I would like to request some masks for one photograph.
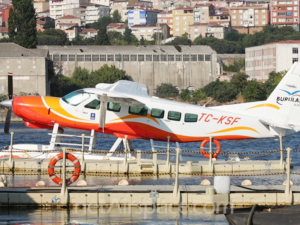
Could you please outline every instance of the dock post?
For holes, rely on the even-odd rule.
[[[66,172],[66,147],[61,148],[63,149],[63,168],[62,179],[61,196],[61,204],[63,205],[65,205],[63,204],[68,205],[68,191],[67,187]]]
[[[169,166],[170,164],[170,157],[169,159],[170,155],[170,136],[168,136],[167,139],[168,140],[167,145],[167,153],[166,166]]]
[[[212,154],[212,138],[210,135],[209,139],[210,137],[209,149],[210,147],[209,154],[210,155],[209,162],[209,169],[212,173],[213,171],[212,156],[213,152]]]
[[[283,145],[282,141],[282,137],[281,133],[279,137],[280,143],[280,166],[283,170],[284,169],[283,156]]]
[[[157,152],[155,149],[153,152],[153,174],[157,174],[158,169],[157,166]]]
[[[128,136],[126,134],[125,137],[125,141],[124,139],[125,143],[124,141],[125,147],[124,160],[123,164],[124,168],[124,173],[128,174],[126,173],[128,173],[128,169],[127,154],[127,150],[128,150],[127,148],[128,144],[127,146],[127,140]]]
[[[180,203],[180,198],[179,181],[179,162],[180,148],[176,148],[176,164],[175,181],[173,193],[173,200],[174,204],[179,205]]]
[[[286,205],[291,205],[293,200],[293,197],[291,189],[290,180],[290,154],[291,148],[287,148],[287,167],[286,171],[287,177],[287,181],[286,185],[285,194]]]
[[[82,137],[82,152],[80,164],[81,164],[81,170],[84,174],[85,172],[85,168],[84,153],[84,149],[85,139],[85,135],[83,132]]]
[[[10,153],[9,157],[8,164],[10,170],[13,171],[14,167],[14,162],[12,153],[13,151],[13,140],[14,132],[11,132],[11,136],[10,147]]]

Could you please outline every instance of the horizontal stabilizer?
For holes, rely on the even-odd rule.
[[[284,129],[290,129],[294,128],[292,126],[288,124],[288,125],[277,124],[272,122],[273,121],[268,121],[260,119],[259,121],[263,124],[266,125],[273,127],[276,127]]]

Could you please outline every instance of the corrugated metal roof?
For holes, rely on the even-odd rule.
[[[48,53],[48,50],[46,49],[27,49],[20,46],[14,43],[0,43],[0,56],[1,58],[6,57],[47,57]]]

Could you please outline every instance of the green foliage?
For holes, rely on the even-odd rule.
[[[264,87],[266,91],[267,96],[269,96],[273,91],[276,87],[283,77],[287,72],[287,71],[276,72],[272,71],[269,75],[269,76],[268,80],[264,83]]]
[[[243,40],[243,39],[246,35],[247,34],[243,34],[236,32],[230,31],[232,32],[228,32],[225,36],[224,39],[228,41],[233,41],[238,42]]]
[[[37,35],[38,45],[64,45],[68,44],[67,34],[62,30],[57,29],[48,29],[43,32],[39,31]]]
[[[90,80],[90,86],[97,85],[95,84],[102,83],[113,83],[118,81],[119,80],[129,80],[129,78],[130,78],[126,72],[127,71],[117,69],[114,65],[111,65],[110,67],[106,64],[101,67],[101,68],[97,70],[92,72],[90,76],[91,76]]]
[[[193,43],[195,45],[208,45],[218,53],[244,53],[245,50],[242,45],[237,42],[233,41],[229,41],[222,39],[218,39],[214,37],[203,38],[200,36],[196,38]]]
[[[129,45],[131,42],[131,28],[130,30],[127,26],[125,29],[124,36],[124,41],[128,43]]]
[[[235,63],[232,65],[227,66],[226,64],[223,64],[223,70],[225,71],[236,72],[240,72],[242,68],[244,71],[245,67],[245,60],[246,59],[242,58],[233,62]]]
[[[79,66],[80,67],[76,67],[72,75],[73,82],[77,85],[82,88],[85,88],[90,86],[90,75],[89,71],[85,68],[82,68]]]
[[[74,45],[94,45],[95,39],[93,38],[84,38],[84,37],[80,35],[76,35],[76,36],[72,41],[71,43]]]
[[[266,91],[263,84],[258,82],[255,80],[250,80],[252,81],[248,81],[248,83],[243,92],[243,96],[244,98],[247,102],[258,101],[265,100],[266,98]]]
[[[121,20],[121,15],[120,15],[118,10],[115,10],[112,15],[112,21],[110,22],[115,23],[119,23]]]
[[[196,102],[198,102],[202,100],[206,99],[206,95],[203,89],[204,88],[200,88],[196,90],[192,93],[193,97],[193,100]]]
[[[106,27],[101,27],[98,32],[97,37],[94,44],[97,45],[110,45],[110,44],[106,31]]]
[[[11,41],[26,48],[36,48],[37,43],[36,20],[35,11],[32,0],[12,0],[13,7],[9,10],[8,28],[8,32],[10,40]]]
[[[100,28],[105,28],[105,30],[107,26],[112,22],[112,18],[110,17],[101,17],[103,18],[98,18],[100,19],[96,22],[89,24],[86,25],[86,28],[92,28],[98,30],[100,30]]]
[[[185,90],[181,90],[180,98],[185,101],[190,101],[192,99],[191,92],[187,89],[183,89]]]
[[[174,86],[172,84],[166,83],[162,83],[162,84],[157,86],[156,89],[156,96],[161,97],[159,98],[173,97],[177,96],[179,94],[179,90]]]
[[[231,82],[230,82],[237,91],[239,93],[243,92],[243,91],[247,85],[247,78],[249,77],[248,75],[244,73],[238,72],[237,74],[232,77]]]
[[[208,97],[211,97],[217,101],[223,103],[221,102],[226,102],[231,101],[235,99],[238,93],[237,89],[229,82],[225,81],[220,81],[218,78],[217,80],[210,83],[203,88],[203,90]]]
[[[184,34],[180,37],[176,37],[175,39],[170,42],[166,43],[166,45],[175,45],[173,46],[182,45],[192,45],[192,41],[188,38],[188,34],[186,33]]]
[[[10,42],[9,38],[3,37],[5,38],[0,39],[0,43],[6,42]]]
[[[51,20],[49,21],[47,21],[44,26],[44,27],[42,28],[47,29],[55,28],[55,22]]]
[[[75,84],[72,79],[61,74],[56,74],[58,75],[55,75],[52,81],[53,85],[52,83],[50,90],[51,96],[54,96],[61,97],[75,90],[80,89],[80,87]]]
[[[119,32],[115,31],[108,31],[107,34],[109,41],[111,45],[124,45],[123,35]]]

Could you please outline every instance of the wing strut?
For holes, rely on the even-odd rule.
[[[107,94],[104,94],[100,96],[101,105],[100,108],[100,112],[99,127],[103,128],[102,129],[103,134],[104,132],[105,123],[106,119],[107,105],[108,100],[107,95]]]

